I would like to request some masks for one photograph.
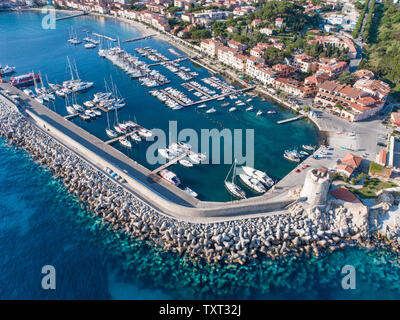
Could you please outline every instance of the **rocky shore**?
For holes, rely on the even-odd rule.
[[[153,245],[170,251],[188,255],[195,260],[204,259],[208,262],[215,262],[243,264],[264,254],[273,259],[286,256],[307,253],[319,255],[326,250],[332,251],[351,245],[359,245],[372,246],[379,235],[369,228],[368,210],[357,207],[349,207],[331,202],[324,206],[308,207],[305,203],[299,202],[289,208],[286,213],[273,215],[265,217],[205,224],[178,221],[163,215],[125,189],[117,182],[103,172],[95,168],[53,138],[48,133],[37,127],[31,119],[27,118],[5,99],[0,99],[0,133],[7,138],[12,145],[25,149],[36,161],[52,170],[55,176],[62,180],[67,190],[87,205],[87,212],[101,218],[104,224],[111,225],[116,232],[122,232],[139,239],[150,240]],[[392,239],[385,238],[396,250],[400,249],[399,231],[392,233]]]

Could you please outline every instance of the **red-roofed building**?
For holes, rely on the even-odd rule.
[[[392,124],[398,127],[400,126],[400,112],[392,112],[391,114],[391,118],[390,120]]]
[[[378,155],[377,159],[377,163],[383,166],[386,166],[387,162],[387,151],[383,149],[381,149]]]
[[[363,159],[361,157],[354,155],[350,153],[347,153],[341,160],[342,163],[352,167],[355,169],[357,169],[361,164]]]
[[[337,199],[347,202],[358,204],[361,204],[360,200],[351,192],[344,186],[341,186],[336,189],[332,191],[331,190],[331,195]]]

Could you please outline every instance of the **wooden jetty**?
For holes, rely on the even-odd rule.
[[[156,174],[162,170],[165,169],[170,166],[176,163],[180,160],[194,152],[192,152],[188,150],[180,155],[169,161],[163,165],[157,168],[151,172],[151,175],[155,175]]]
[[[58,21],[72,18],[84,15],[88,15],[88,12],[80,12],[72,15],[60,17],[59,17],[54,20]]]
[[[217,95],[212,96],[206,99],[204,99],[187,104],[184,103],[179,100],[164,90],[159,91],[163,93],[176,102],[180,104],[185,107],[196,105],[215,100],[232,94],[236,94],[252,90],[257,86],[252,86],[250,87],[243,88],[241,89],[235,90]]]
[[[73,113],[75,114],[71,114],[64,116],[64,119],[70,120],[68,119],[74,118],[78,116],[79,116],[80,113]],[[102,107],[98,105],[94,106],[96,107],[90,108],[89,108],[90,110],[95,109],[99,109],[104,112],[109,112],[109,110],[104,108],[105,107]]]
[[[291,118],[278,121],[277,120],[277,124],[282,124],[298,120],[302,119],[306,116],[302,115],[298,115],[300,116],[293,117]]]
[[[194,90],[195,90],[200,93],[209,98],[212,97],[212,96],[199,88],[195,86],[189,82],[187,82],[186,85]]]
[[[132,38],[128,39],[123,41],[123,43],[133,42],[146,39],[150,38],[156,35],[155,33],[150,35],[140,37]]]

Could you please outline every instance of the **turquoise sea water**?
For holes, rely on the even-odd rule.
[[[353,248],[338,251],[317,259],[312,257],[290,258],[278,261],[262,258],[244,266],[223,266],[192,262],[185,257],[161,251],[142,241],[128,239],[105,228],[98,219],[88,216],[86,211],[76,198],[67,194],[60,181],[54,179],[49,171],[39,166],[24,152],[10,147],[0,138],[0,299],[86,299],[188,299],[192,298],[283,299],[287,298],[300,299],[341,299],[362,298],[395,299],[400,297],[400,269],[398,257],[391,252],[380,249],[369,250]],[[18,45],[13,33],[6,35],[10,46],[4,47],[4,30],[6,26],[19,28],[22,37],[29,39],[29,23],[19,24],[15,23],[31,19],[37,21],[37,14],[15,15],[0,15],[0,62],[18,65],[25,63],[19,71],[29,71],[30,63],[45,66],[51,60],[39,58],[36,54],[28,55],[33,59],[27,59],[29,50],[15,50]],[[45,265],[53,265],[56,269],[57,288],[54,292],[41,289],[41,268]],[[356,268],[357,289],[352,291],[341,289],[341,268],[348,263]],[[59,53],[47,50],[47,54],[59,59],[65,69],[65,52]],[[300,135],[306,124],[299,122],[294,124],[295,129],[285,125],[285,130],[298,130]],[[119,24],[110,21],[110,30],[121,28]],[[92,70],[89,66],[85,71],[85,80],[96,80],[86,76]],[[106,69],[105,62],[92,57]],[[144,100],[156,102],[150,106],[156,108],[157,100]],[[157,112],[167,108],[161,105]],[[183,110],[189,118],[191,113]],[[154,116],[154,121],[163,122]],[[147,119],[143,111],[141,118]],[[270,130],[265,136],[273,135]],[[49,65],[48,74],[53,69]],[[16,57],[11,54],[12,47]],[[82,72],[86,64],[82,63]]]
[[[371,299],[395,299],[400,297],[400,269],[398,256],[388,251],[351,248],[338,251],[317,259],[311,257],[293,258],[278,261],[262,258],[244,266],[216,266],[192,262],[175,254],[163,252],[142,241],[130,240],[103,227],[97,219],[87,215],[75,198],[67,194],[61,183],[52,177],[51,173],[38,165],[24,152],[10,147],[1,138],[0,149],[0,299],[112,299],[196,299],[201,298],[270,299],[348,299],[352,298]],[[350,291],[341,289],[341,269],[346,263],[356,267],[356,290]],[[56,291],[41,290],[42,265],[53,265],[56,269]]]

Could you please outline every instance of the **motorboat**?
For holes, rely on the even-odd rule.
[[[15,72],[15,67],[10,66],[6,65],[5,67],[0,67],[0,75],[7,75]]]
[[[314,150],[314,146],[308,145],[302,145],[302,148],[306,150],[313,151]]]
[[[258,112],[257,110],[256,116],[259,116],[264,113],[260,110]]]
[[[237,110],[236,107],[231,107],[229,110],[229,112],[232,112]]]
[[[186,159],[181,159],[180,161],[179,159],[179,164],[180,164],[185,167],[193,167],[193,163]]]
[[[266,190],[262,183],[257,179],[251,177],[246,174],[240,174],[239,177],[243,184],[247,186],[248,188],[257,193],[265,193],[266,191]]]
[[[253,106],[249,106],[249,107],[244,110],[246,111],[251,111],[255,108]]]
[[[126,147],[131,148],[132,146],[131,142],[126,138],[123,138],[119,140],[120,144]]]
[[[270,187],[275,184],[274,183],[274,182],[266,173],[248,166],[245,166],[241,167],[245,174],[260,181],[262,183],[268,187]]]
[[[159,155],[164,158],[170,160],[174,159],[176,156],[176,154],[167,148],[159,148],[158,151]]]
[[[179,179],[175,173],[166,169],[164,169],[159,172],[159,173],[162,178],[169,183],[173,185],[177,186],[181,183]]]
[[[189,195],[195,197],[199,196],[198,195],[197,193],[188,187],[186,187],[183,191]]]
[[[212,108],[209,109],[205,112],[208,113],[212,113],[216,112],[216,109],[212,107]]]
[[[87,102],[86,100],[83,104],[87,107],[90,108],[94,107],[94,102],[89,100]]]

